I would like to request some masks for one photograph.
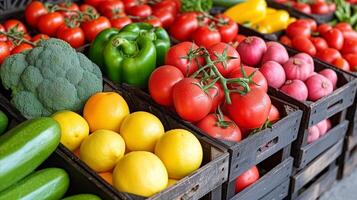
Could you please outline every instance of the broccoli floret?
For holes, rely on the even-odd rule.
[[[102,75],[100,70],[97,66],[81,53],[77,53],[70,45],[58,39],[50,39],[45,41],[40,42],[36,48],[26,52],[10,56],[3,64],[0,69],[0,75],[3,86],[7,89],[12,90],[12,102],[25,117],[30,118],[44,116],[48,116],[60,110],[69,110],[78,111],[82,109],[85,102],[89,97],[95,93],[102,91],[103,87],[102,82]]]

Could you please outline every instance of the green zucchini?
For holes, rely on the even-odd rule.
[[[60,141],[60,126],[54,119],[46,117],[47,118],[39,118],[27,121],[17,126],[0,137],[0,192],[25,177],[32,172],[45,160],[51,155],[58,145]]]
[[[101,200],[101,198],[95,195],[91,194],[79,194],[77,195],[72,196],[68,197],[67,197],[61,200]]]
[[[48,168],[33,173],[8,188],[0,193],[0,200],[57,200],[63,197],[67,190],[69,186],[69,177],[67,173],[63,169],[55,168]]]
[[[217,7],[223,7],[228,8],[233,6],[237,4],[245,2],[247,0],[213,0],[213,5]]]

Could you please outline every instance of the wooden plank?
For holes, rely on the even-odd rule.
[[[265,196],[258,200],[281,200],[288,196],[289,189],[290,179],[287,179],[286,181],[274,189]]]

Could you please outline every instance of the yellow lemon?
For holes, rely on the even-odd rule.
[[[125,100],[118,93],[112,92],[100,92],[102,93],[97,93],[90,97],[86,103],[84,107],[83,114],[84,117],[87,121],[89,125],[91,132],[102,129],[116,131],[114,132],[119,132],[121,123],[125,116],[129,115],[129,108]]]
[[[153,152],[156,144],[158,140],[164,133],[164,128],[160,120],[156,116],[152,114],[147,112],[139,111],[140,112],[135,112],[127,116],[123,121],[120,129],[120,133],[124,139],[127,147],[128,151],[148,151]]]
[[[193,172],[199,168],[202,162],[203,156],[203,152],[202,147],[199,141],[193,134],[188,131],[181,129],[175,129],[167,132],[160,138],[156,145],[155,153],[163,162],[168,172],[170,178],[175,179],[180,179],[188,175]]]
[[[125,143],[121,136],[117,133],[109,130],[98,130],[93,133],[86,138],[81,145],[80,150],[80,159],[84,161],[87,165],[97,172],[105,172],[113,169],[120,159],[124,156],[125,148]]]
[[[113,173],[113,183],[114,187],[120,191],[134,194],[146,197],[149,197],[163,190],[167,187],[168,179],[168,175],[164,165],[160,159],[154,154],[150,152],[142,151],[136,151],[129,153],[122,158],[116,166]]]
[[[167,188],[168,188],[177,183],[179,181],[174,179],[169,179],[168,181]]]
[[[61,143],[70,150],[73,151],[80,146],[81,142],[89,135],[89,128],[88,124],[85,119],[76,113],[71,111],[61,111],[56,113],[51,117],[55,120],[60,124],[61,132]]]

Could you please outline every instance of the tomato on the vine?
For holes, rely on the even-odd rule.
[[[316,57],[322,60],[323,61],[331,64],[333,61],[339,58],[341,58],[341,55],[339,51],[333,48],[329,48],[325,49],[321,51],[317,52]]]
[[[146,18],[150,16],[151,16],[152,12],[151,7],[148,5],[145,4],[141,5],[136,5],[132,7],[131,7],[127,10],[126,11],[127,14],[141,18]]]
[[[0,34],[0,42],[4,42],[7,41],[7,36],[3,35]],[[0,30],[1,32],[5,32],[6,31],[4,27],[2,27],[4,26],[0,24]]]
[[[328,44],[329,47],[334,48],[338,50],[341,50],[343,45],[344,39],[342,32],[338,29],[336,28],[332,28],[324,33],[323,36],[326,40]]]
[[[10,19],[8,20],[3,23],[3,25],[6,31],[14,30],[20,32],[27,33],[27,31],[26,27],[21,21],[14,19]]]
[[[216,82],[213,87],[208,89],[207,91],[210,96],[211,96],[212,100],[212,106],[210,112],[211,113],[212,113],[216,112],[217,108],[223,103],[225,96],[224,91],[220,83],[218,82]]]
[[[212,61],[216,61],[225,57],[227,59],[223,62],[220,62],[215,64],[215,65],[221,74],[225,77],[229,75],[233,70],[238,69],[240,68],[241,62],[240,57],[236,49],[232,47],[233,46],[221,42],[211,46],[207,49],[210,54],[210,57]]]
[[[26,21],[30,26],[35,27],[37,26],[38,21],[40,17],[48,12],[45,6],[42,2],[38,1],[33,1],[26,7],[25,12],[25,17]]]
[[[268,118],[271,106],[271,102],[270,98],[264,90],[256,88],[251,88],[250,92],[246,94],[242,95],[238,93],[231,93],[230,96],[231,100],[231,104],[227,104],[227,108],[228,114],[238,126],[243,128],[250,129],[260,128],[264,124]]]
[[[120,17],[118,18],[114,18],[110,20],[111,26],[114,28],[120,29],[129,24],[133,22],[132,21],[129,17]]]
[[[0,65],[10,54],[10,50],[6,42],[0,42]]]
[[[49,36],[55,36],[57,33],[58,28],[64,24],[65,22],[64,17],[58,12],[51,12],[53,13],[48,13],[44,15],[41,16],[38,21],[37,26],[40,32],[48,35]]]
[[[191,12],[189,13],[184,13],[176,18],[172,25],[171,26],[169,32],[171,36],[172,37],[177,40],[180,41],[185,41],[189,40],[198,27],[198,24],[197,13]]]
[[[229,78],[243,78],[242,70],[244,71],[247,76],[249,76],[254,73],[253,77],[252,78],[252,83],[249,84],[250,88],[252,89],[254,88],[262,90],[265,92],[269,91],[268,90],[268,84],[266,79],[262,73],[256,68],[247,66],[243,66],[243,70],[240,66],[230,73]],[[230,87],[234,88],[238,88],[242,87],[240,85],[236,83],[232,83],[231,85],[230,83]]]
[[[124,5],[122,1],[118,0],[106,0],[108,1],[104,1],[99,4],[98,8],[101,14],[111,19],[115,17],[121,17],[125,15],[124,10]]]
[[[241,131],[237,125],[230,119],[226,116],[222,116],[222,119],[215,114],[209,114],[198,123],[197,122],[197,127],[201,129],[203,132],[212,137],[228,141],[237,142],[241,141],[242,136]]]
[[[96,8],[88,4],[81,4],[79,7],[79,9],[80,11],[92,14],[98,14],[98,12]]]
[[[31,42],[37,43],[38,42],[41,40],[45,40],[49,39],[49,36],[45,34],[39,34],[35,35],[33,38],[32,36]]]
[[[272,104],[271,103],[271,107],[268,118],[270,122],[273,122],[271,123],[278,121],[280,118],[280,114],[278,109]]]
[[[15,47],[15,46],[14,42],[10,39],[6,41],[6,43],[10,51],[12,51]]]
[[[95,7],[99,6],[100,3],[106,1],[104,0],[85,0],[84,3],[87,4],[88,4]]]
[[[79,14],[74,11],[79,11],[79,7],[76,3],[70,2],[66,2],[62,3],[59,3],[58,6],[67,10],[69,11],[60,11],[61,14],[66,18],[72,18],[70,17],[75,16]]]
[[[29,44],[25,43],[21,43],[21,44],[17,46],[12,50],[11,51],[11,55],[15,54],[20,53],[27,50],[33,49],[33,46]]]
[[[198,80],[193,78],[184,78],[176,84],[173,88],[173,100],[176,111],[181,118],[187,121],[192,122],[196,122],[201,120],[208,115],[211,109],[212,105],[212,101],[211,97],[207,94],[201,86]]]
[[[228,43],[233,41],[236,36],[237,36],[238,32],[238,25],[230,18],[222,14],[220,14],[216,16],[220,21],[217,25],[219,33],[220,33],[222,42]]]
[[[64,24],[58,30],[57,38],[58,36],[58,38],[63,40],[70,44],[73,48],[78,48],[84,45],[85,43],[85,38],[83,30],[79,27],[70,27]]]
[[[147,2],[147,0],[122,0],[123,4],[124,4],[125,10],[126,10],[134,6],[142,4],[146,4]]]
[[[239,176],[237,177],[236,181],[236,185],[235,189],[236,193],[237,193],[243,190],[247,187],[256,182],[260,177],[258,169],[256,166],[254,166],[248,170],[244,172]]]
[[[111,27],[110,21],[105,17],[103,16],[101,16],[96,19],[90,20],[91,21],[86,21],[81,24],[81,27],[85,35],[85,38],[90,42],[92,42],[99,33],[103,30]]]
[[[192,38],[195,43],[199,46],[205,47],[207,48],[220,42],[221,42],[221,36],[217,29],[215,27],[205,26],[201,26],[197,28],[197,29],[193,34]]]

